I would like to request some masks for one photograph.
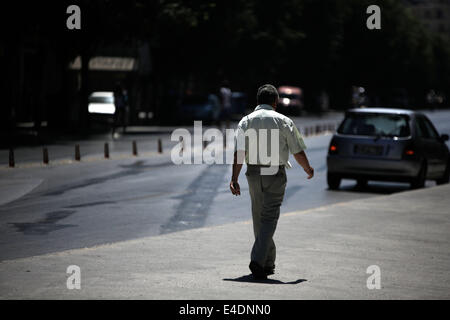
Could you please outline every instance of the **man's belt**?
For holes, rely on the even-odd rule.
[[[247,167],[250,168],[264,168],[275,167],[277,166],[265,165],[261,165],[247,164]],[[278,167],[281,169],[285,168],[285,165],[279,165]]]

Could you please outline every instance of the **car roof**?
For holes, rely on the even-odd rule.
[[[397,114],[414,115],[418,113],[414,111],[415,110],[396,108],[378,108],[380,107],[373,108],[369,107],[365,107],[363,108],[356,108],[348,109],[347,112],[360,113],[382,113]]]
[[[282,94],[300,94],[301,92],[301,88],[292,86],[281,86],[278,88],[278,92]]]
[[[91,97],[109,97],[114,96],[114,93],[113,92],[109,92],[103,91],[102,92],[98,91],[97,92],[93,92],[91,93]]]

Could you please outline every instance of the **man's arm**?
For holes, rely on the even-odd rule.
[[[234,154],[234,158],[232,170],[232,176],[230,184],[230,189],[232,193],[232,194],[237,196],[240,195],[240,187],[238,182],[238,178],[243,165],[244,155],[245,157],[245,151],[235,151]]]
[[[310,165],[307,157],[304,151],[306,149],[306,145],[305,145],[302,137],[299,131],[293,122],[290,119],[284,127],[288,145],[289,149],[294,156],[297,162],[304,170],[308,175],[308,179],[311,179],[314,175],[314,169]]]
[[[303,151],[300,152],[295,154],[294,155],[294,156],[297,162],[304,170],[308,175],[308,179],[311,179],[314,175],[314,170],[310,165],[307,157],[305,152]]]

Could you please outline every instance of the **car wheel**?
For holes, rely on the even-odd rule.
[[[357,188],[366,188],[368,183],[369,182],[365,179],[358,179],[357,182]]]
[[[426,163],[423,163],[419,172],[418,176],[412,181],[411,186],[412,189],[417,189],[425,187],[427,168]]]
[[[450,179],[450,160],[447,164],[446,169],[442,178],[436,180],[437,185],[441,185],[444,184],[449,183]]]
[[[327,172],[327,182],[330,190],[335,190],[339,189],[339,188],[341,181],[341,177],[335,174]]]

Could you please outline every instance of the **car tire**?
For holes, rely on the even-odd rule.
[[[338,190],[341,182],[341,178],[339,175],[328,172],[327,175],[327,182],[330,190]]]
[[[363,189],[367,187],[368,181],[365,179],[357,179],[357,188]]]
[[[411,182],[411,187],[412,189],[416,189],[423,188],[425,185],[426,179],[427,167],[426,163],[423,163],[417,177]]]
[[[450,160],[447,164],[446,169],[442,178],[436,180],[436,184],[439,185],[440,185],[444,184],[449,183],[450,179]]]

